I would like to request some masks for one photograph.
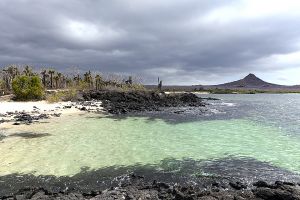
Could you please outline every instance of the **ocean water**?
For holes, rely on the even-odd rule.
[[[270,176],[278,176],[278,170],[295,174],[300,173],[300,94],[257,94],[253,95],[200,95],[220,98],[220,101],[208,101],[207,112],[199,112],[191,117],[191,113],[179,117],[177,122],[175,113],[171,121],[166,117],[131,116],[124,118],[110,118],[94,114],[74,115],[68,115],[49,121],[29,126],[19,126],[14,129],[0,129],[3,134],[9,136],[0,139],[0,176],[12,174],[29,174],[40,175],[73,176],[84,170],[96,170],[109,167],[116,168],[130,166],[155,166],[160,169],[162,161],[170,159],[180,161],[189,160],[196,161],[200,167],[192,173],[218,173],[222,175],[231,170],[242,175],[250,170],[259,171],[269,170]],[[245,171],[245,166],[252,168]]]

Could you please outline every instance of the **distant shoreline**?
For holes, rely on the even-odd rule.
[[[270,89],[266,90],[257,88],[228,88],[208,87],[202,88],[198,86],[163,86],[163,91],[168,92],[187,92],[203,94],[256,94],[260,93],[277,94],[279,94],[300,93],[300,89],[291,90],[287,89]],[[156,88],[158,86],[152,85],[145,85],[146,88],[151,90],[152,89]]]

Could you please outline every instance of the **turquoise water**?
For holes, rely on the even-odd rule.
[[[38,138],[15,137],[6,137],[0,144],[0,161],[0,176],[14,173],[42,175],[70,176],[79,173],[83,167],[94,170],[106,167],[111,167],[141,165],[158,165],[162,160],[171,158],[179,160],[188,159],[203,161],[210,161],[229,158],[249,158],[294,172],[300,172],[300,138],[298,134],[299,126],[294,122],[300,119],[298,115],[300,108],[300,95],[216,95],[223,100],[211,102],[209,115],[195,117],[191,120],[178,123],[162,118],[150,119],[146,117],[130,117],[122,119],[107,118],[92,114],[67,116],[45,123],[19,127],[18,129],[2,130],[6,135],[13,133],[25,133],[45,134]]]

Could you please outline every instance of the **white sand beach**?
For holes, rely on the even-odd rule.
[[[63,102],[53,103],[49,103],[45,101],[25,102],[20,102],[6,101],[2,101],[4,102],[0,102],[0,114],[4,114],[8,112],[30,112],[37,111],[37,110],[43,113],[46,112],[63,111],[61,110],[65,107],[63,106],[69,106],[72,104],[69,102]],[[77,109],[71,110],[74,111],[79,110]],[[69,110],[66,109],[64,110],[69,112]]]
[[[0,103],[0,120],[5,121],[4,123],[0,123],[0,128],[10,128],[14,127],[13,125],[15,116],[22,112],[27,113],[33,116],[36,116],[42,114],[46,114],[50,116],[54,115],[61,116],[78,114],[85,113],[87,110],[91,112],[97,112],[102,111],[101,102],[92,102],[91,104],[83,105],[76,102],[64,102],[50,103],[46,101],[36,101],[22,102],[12,101],[8,99],[2,100],[1,98]],[[85,107],[85,109],[81,108]]]

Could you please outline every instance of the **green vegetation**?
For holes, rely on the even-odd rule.
[[[46,100],[51,103],[62,101],[75,101],[77,96],[77,90],[75,88],[71,88],[67,90],[57,91],[55,91],[51,93],[46,95]]]
[[[14,94],[16,99],[21,100],[41,99],[44,98],[51,102],[75,100],[77,96],[78,92],[89,90],[119,90],[123,91],[136,90],[146,90],[137,78],[130,77],[126,78],[120,75],[102,75],[94,73],[90,71],[83,73],[76,72],[65,74],[52,69],[43,69],[39,71],[35,71],[31,66],[21,66],[11,65],[0,70],[0,96],[3,94]]]
[[[17,100],[39,100],[43,98],[44,94],[44,90],[41,82],[39,77],[35,76],[27,76],[23,75],[25,76],[19,76],[14,79],[12,83],[12,87],[14,95]]]
[[[107,75],[96,73],[89,71],[82,73],[75,71],[71,73],[63,73],[50,68],[49,69],[35,70],[31,67],[27,65],[23,66],[10,65],[0,70],[0,96],[4,94],[15,94],[16,99],[20,99],[24,100],[45,98],[47,100],[51,102],[75,100],[77,96],[78,92],[89,90],[116,90],[120,91],[141,90],[146,90],[146,88],[142,85],[140,80],[135,77],[129,76],[125,77],[120,75],[112,74]],[[267,93],[300,93],[300,91],[274,90],[251,90],[243,88],[233,89],[228,89],[210,88],[208,89],[197,86],[164,86],[162,89],[162,80],[158,78],[157,86],[155,86],[148,89],[154,90],[173,91],[207,92],[214,94],[244,94]],[[39,83],[42,83],[42,88],[38,83],[38,87],[29,89],[27,82],[32,79]],[[16,84],[24,84],[13,87],[13,81]],[[29,90],[38,90],[34,92],[29,92]],[[44,92],[47,95],[43,95]]]
[[[0,90],[4,90],[5,86],[4,81],[2,80],[0,80]]]
[[[262,91],[256,90],[252,90],[236,89],[223,89],[216,88],[212,89],[207,89],[206,91],[213,94],[250,94],[261,93],[265,93]]]

